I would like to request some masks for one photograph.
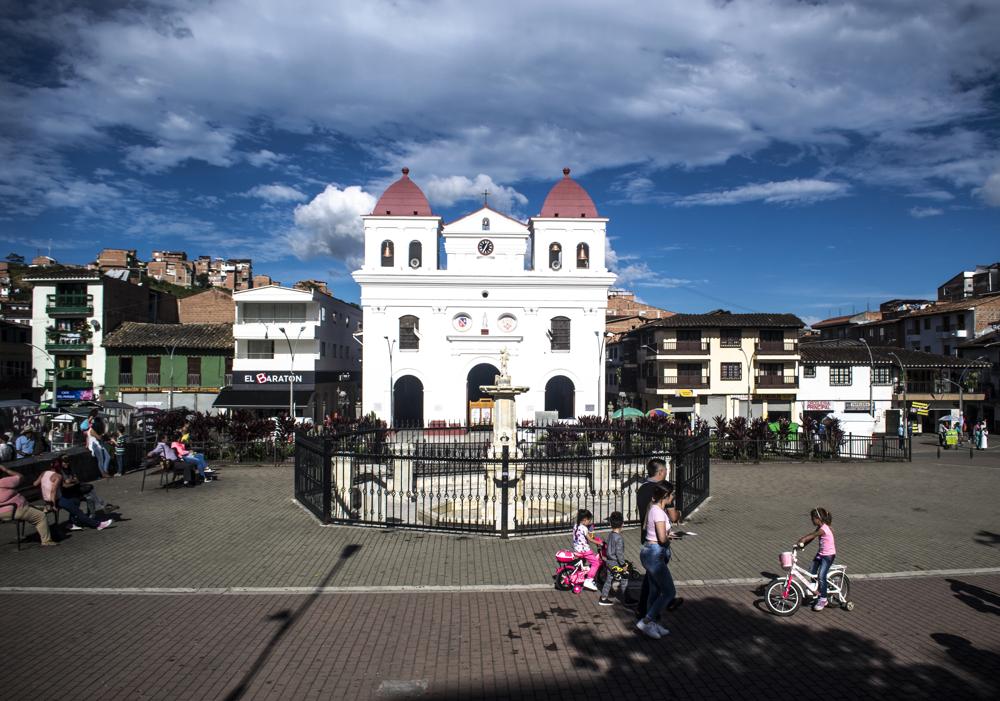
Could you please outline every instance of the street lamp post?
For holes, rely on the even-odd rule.
[[[745,351],[741,345],[738,349],[743,355],[747,365],[747,400],[748,420],[752,419],[752,404],[751,381],[751,362]]]
[[[904,435],[908,437],[910,433],[910,424],[907,400],[907,381],[905,375],[905,369],[901,360],[897,354],[889,351],[888,355],[894,358],[900,367],[900,381],[902,385],[903,402],[902,417],[905,426],[904,431]]]
[[[595,405],[599,410],[602,404],[602,391],[604,384],[603,380],[604,370],[606,366],[605,352],[607,340],[614,335],[608,331],[603,334],[599,331],[595,330],[594,332],[598,342],[598,390]]]
[[[389,412],[389,419],[388,424],[390,428],[393,426],[394,420],[393,405],[394,401],[393,392],[393,353],[396,342],[395,340],[390,340],[387,334],[384,338],[387,344],[389,363],[389,396],[388,400]]]
[[[874,362],[871,348],[867,341],[863,338],[859,337],[859,341],[864,344],[868,352],[870,360],[869,387],[869,406],[870,414],[874,419],[875,413],[873,399]]]
[[[175,344],[169,349],[170,379],[169,402],[169,409],[173,411],[174,405],[174,391],[175,383],[174,374],[175,370],[174,365],[174,356],[177,345]],[[164,346],[165,351],[168,346]]]
[[[294,385],[295,375],[294,366],[295,354],[289,337],[284,327],[279,327],[278,330],[285,336],[291,358],[291,366],[289,374],[289,416],[294,423],[295,418],[294,395]],[[306,327],[301,326],[296,338],[296,346]]]
[[[53,364],[52,408],[57,409],[57,388],[58,368],[55,359],[45,350],[33,344],[28,344],[32,347],[44,354]],[[44,386],[44,378],[43,380],[43,388]]]

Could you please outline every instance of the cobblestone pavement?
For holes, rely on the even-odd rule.
[[[553,591],[295,595],[170,595],[11,594],[5,603],[5,629],[22,632],[4,645],[4,698],[157,699],[368,699],[393,698],[463,699],[682,698],[770,699],[795,693],[847,699],[996,698],[1000,690],[1000,575],[954,579],[930,578],[855,582],[856,610],[803,611],[781,620],[755,607],[756,594],[749,587],[695,587],[685,590],[686,604],[665,620],[673,634],[657,642],[638,636],[625,609],[597,607],[595,596]],[[335,565],[347,571],[359,564],[350,558]],[[53,666],[53,645],[58,647],[58,664]]]
[[[502,541],[495,538],[336,526],[322,527],[292,500],[292,469],[286,466],[226,467],[222,480],[193,489],[157,489],[155,482],[140,494],[140,474],[96,484],[101,495],[119,505],[125,520],[102,532],[86,530],[68,534],[60,548],[42,549],[35,540],[16,551],[13,525],[0,524],[0,587],[215,588],[240,587],[315,587],[348,543],[361,546],[350,568],[337,573],[328,584],[339,587],[548,584],[554,567],[553,552],[569,545],[569,534]],[[677,544],[672,569],[679,580],[753,578],[777,568],[777,555],[810,528],[807,512],[816,505],[832,509],[841,562],[854,574],[1000,567],[1000,512],[995,499],[1000,490],[1000,451],[960,459],[953,452],[936,461],[934,446],[922,446],[914,463],[712,465],[712,498],[690,519],[687,527],[700,535]],[[628,557],[638,562],[638,534],[634,528],[626,534]]]

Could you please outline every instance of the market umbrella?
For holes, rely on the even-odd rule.
[[[619,409],[612,413],[611,418],[624,419],[643,417],[644,413],[640,410],[630,407],[624,407],[626,408]]]
[[[39,406],[38,402],[28,399],[14,399],[10,400],[4,400],[0,401],[0,408],[36,408]]]
[[[648,411],[646,415],[650,417],[666,417],[670,415],[662,409],[655,408]]]

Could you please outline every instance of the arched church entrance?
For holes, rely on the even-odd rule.
[[[396,380],[393,391],[393,425],[399,427],[422,427],[424,422],[423,414],[424,402],[424,390],[422,382],[416,377],[411,375],[405,375]]]
[[[495,384],[496,376],[500,374],[498,368],[489,363],[482,363],[472,367],[467,376],[467,414],[466,419],[469,425],[487,424],[492,422],[492,415],[493,401],[491,397],[480,390],[480,386]]]
[[[557,411],[559,419],[571,418],[575,417],[575,385],[567,376],[553,376],[545,385],[545,411]]]

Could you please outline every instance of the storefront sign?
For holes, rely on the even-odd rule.
[[[678,395],[682,397],[694,397],[694,391],[689,389],[682,389],[678,391]]]
[[[828,411],[832,410],[831,402],[827,401],[805,401],[805,411]]]
[[[313,388],[315,384],[315,372],[311,371],[288,372],[284,371],[239,371],[233,370],[233,385],[287,385],[291,383],[303,389]]]
[[[867,401],[845,401],[845,405],[844,412],[865,413],[869,413],[871,410],[871,403]]]
[[[89,401],[94,400],[94,389],[83,389],[81,390],[57,390],[57,400],[78,401]]]
[[[911,404],[912,408],[917,409],[923,409],[925,410],[929,408],[928,404],[924,402],[913,401]]]

